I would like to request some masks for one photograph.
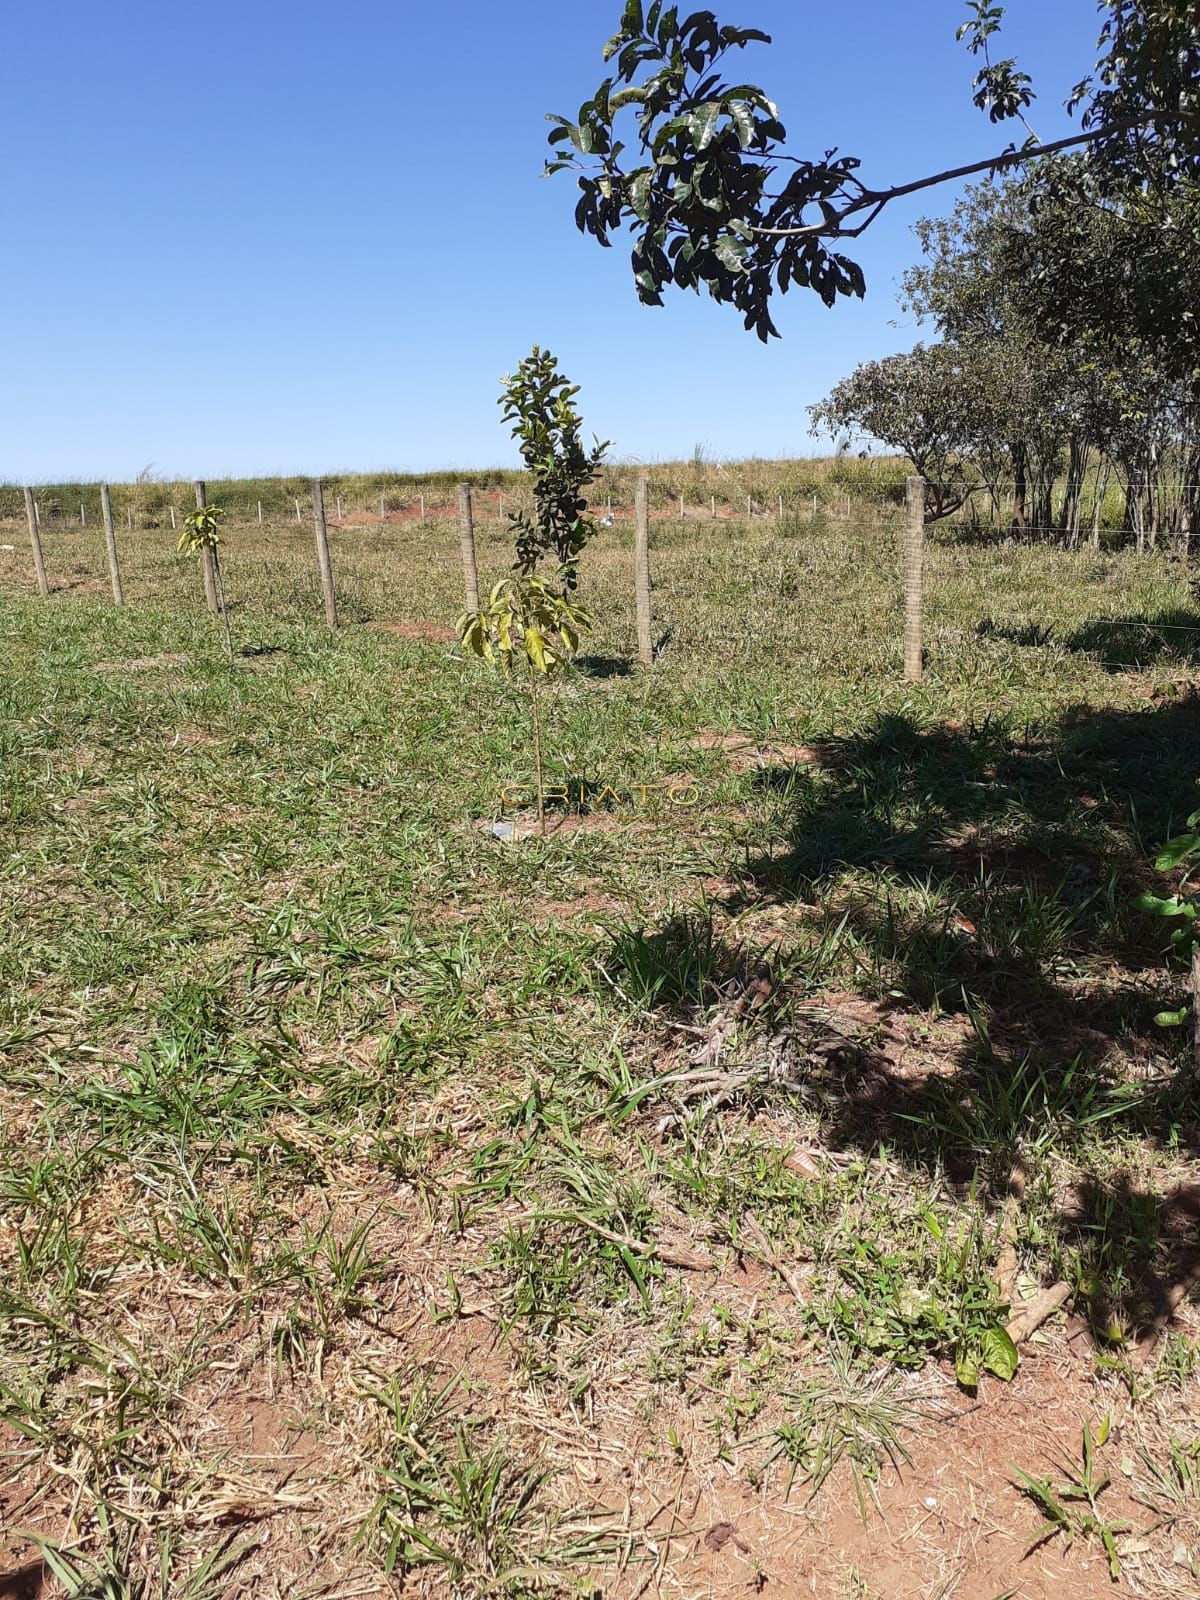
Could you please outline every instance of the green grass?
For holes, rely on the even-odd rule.
[[[367,624],[449,625],[461,601],[452,521],[332,529],[343,630],[325,633],[307,530],[230,528],[225,559],[237,660],[231,671],[193,570],[160,529],[122,539],[127,608],[108,605],[94,529],[46,531],[51,601],[31,595],[19,527],[0,556],[3,989],[0,993],[0,1400],[9,1498],[89,1592],[216,1593],[230,1532],[273,1521],[273,1545],[239,1547],[240,1571],[287,1570],[319,1595],[360,1570],[412,1569],[462,1595],[542,1593],[618,1569],[642,1546],[622,1513],[615,1461],[665,1473],[719,1458],[774,1486],[849,1471],[863,1489],[910,1446],[889,1374],[952,1361],[1005,1314],[994,1280],[1003,1192],[1014,1164],[1026,1173],[1016,1241],[1025,1285],[1066,1276],[1121,1380],[1185,1407],[1195,1400],[1194,1348],[1177,1332],[1158,1373],[1124,1378],[1131,1341],[1190,1259],[1177,1198],[1197,1176],[1197,1109],[1182,1038],[1150,1020],[1183,981],[1163,964],[1157,927],[1130,908],[1155,848],[1198,803],[1193,636],[1158,629],[1144,659],[1091,647],[1101,618],[1197,618],[1187,572],[1166,559],[931,541],[927,682],[901,684],[895,529],[872,507],[848,522],[655,525],[656,622],[667,643],[653,671],[633,671],[628,527],[605,530],[585,557],[581,584],[600,618],[591,657],[549,714],[553,770],[615,787],[694,781],[695,806],[611,806],[539,839],[504,845],[477,828],[532,771],[525,706],[444,643]],[[481,518],[481,576],[505,570],[502,528]],[[759,1275],[752,1306],[729,1291],[736,1264]],[[250,1395],[264,1436],[241,1432]],[[803,1272],[799,1301],[779,1269]]]
[[[834,1346],[831,1355],[831,1375],[809,1384],[801,1394],[784,1394],[788,1416],[777,1428],[768,1463],[777,1459],[788,1463],[787,1493],[799,1474],[813,1499],[843,1460],[849,1464],[860,1517],[867,1520],[869,1496],[885,1463],[907,1463],[909,1459],[903,1440],[904,1433],[916,1426],[922,1411],[921,1400],[905,1394],[896,1375],[863,1377],[840,1347]]]
[[[1109,1438],[1110,1416],[1106,1413],[1094,1437],[1090,1422],[1084,1422],[1081,1461],[1077,1468],[1070,1460],[1060,1463],[1061,1481],[1056,1485],[1051,1477],[1033,1476],[1018,1467],[1017,1479],[1024,1494],[1035,1504],[1046,1520],[1035,1536],[1035,1543],[1061,1535],[1068,1546],[1078,1537],[1097,1540],[1101,1543],[1112,1580],[1120,1579],[1122,1568],[1117,1546],[1118,1535],[1128,1531],[1126,1526],[1110,1520],[1097,1504],[1113,1480],[1101,1465],[1100,1454]]]

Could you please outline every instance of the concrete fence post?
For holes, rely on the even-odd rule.
[[[479,593],[473,525],[473,514],[471,488],[469,484],[463,483],[458,486],[460,544],[467,612],[479,612]]]
[[[324,600],[325,618],[328,626],[332,631],[338,627],[338,621],[324,506],[323,487],[320,481],[313,481],[311,488],[315,532],[320,576]]]
[[[638,475],[635,488],[635,516],[634,571],[638,661],[644,665],[652,665],[653,651],[649,549],[649,476],[643,472]]]
[[[923,629],[925,506],[925,479],[913,476],[906,480],[906,520],[903,550],[904,612],[904,679],[909,682],[920,682],[923,674]]]
[[[124,604],[109,487],[107,483],[101,483],[100,488],[101,505],[106,547],[106,554],[114,603],[119,606]]]
[[[31,489],[26,486],[23,492],[30,540],[39,594],[43,598],[48,598],[49,591],[40,538],[39,522],[35,503]]]

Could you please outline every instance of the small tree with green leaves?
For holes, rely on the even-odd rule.
[[[1167,948],[1190,963],[1193,995],[1191,1004],[1158,1013],[1154,1020],[1161,1026],[1184,1026],[1190,1019],[1193,1027],[1193,1058],[1196,1071],[1200,1075],[1200,898],[1193,892],[1200,874],[1200,810],[1187,818],[1188,831],[1167,842],[1155,860],[1156,871],[1166,872],[1184,868],[1176,893],[1165,897],[1145,892],[1134,901],[1138,907],[1168,920],[1172,925]]]
[[[206,551],[211,554],[213,576],[219,611],[223,625],[228,656],[231,666],[234,660],[231,634],[219,557],[220,525],[224,512],[220,506],[201,506],[184,516],[184,526],[177,546],[181,553],[202,554]]]
[[[608,445],[596,438],[590,452],[582,444],[582,422],[574,400],[579,391],[559,370],[553,354],[536,346],[514,373],[504,379],[500,405],[533,480],[533,511],[508,514],[515,539],[515,576],[494,585],[483,608],[460,616],[457,629],[465,650],[497,666],[508,679],[516,670],[528,692],[533,733],[539,830],[545,833],[545,795],[540,690],[569,672],[582,634],[593,628],[590,610],[574,599],[579,555],[595,529],[583,491],[598,473]],[[536,574],[539,562],[548,556],[557,559],[557,571],[553,581]]]
[[[533,481],[533,513],[513,512],[508,517],[516,538],[516,570],[525,576],[534,572],[542,558],[552,555],[558,560],[559,580],[564,591],[573,591],[577,583],[577,562],[582,549],[595,530],[583,491],[598,475],[608,444],[595,438],[590,452],[582,444],[582,421],[574,402],[579,390],[559,370],[554,355],[534,345],[531,355],[521,362],[515,374],[504,378],[500,404]]]
[[[477,612],[464,613],[457,626],[465,650],[497,666],[507,679],[516,671],[522,676],[529,696],[534,746],[539,832],[545,834],[544,771],[539,688],[562,677],[570,670],[582,633],[592,631],[592,615],[586,607],[535,574],[523,574],[516,578],[503,579],[491,589],[485,605]]]

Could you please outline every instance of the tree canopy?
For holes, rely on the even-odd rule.
[[[977,185],[943,218],[917,223],[923,258],[901,280],[905,309],[940,335],[940,342],[860,367],[811,412],[813,426],[880,441],[907,454],[919,471],[938,484],[933,510],[944,515],[972,482],[1009,496],[1014,523],[1076,540],[1087,472],[1124,486],[1126,523],[1141,537],[1168,531],[1189,539],[1200,521],[1200,185],[1184,180],[1154,203],[1152,217],[1142,190],[1108,196],[1091,163],[1077,156],[1059,157],[1040,174]]]
[[[628,0],[619,28],[603,51],[616,68],[572,119],[552,115],[550,172],[572,170],[578,178],[577,226],[605,246],[628,228],[636,290],[644,304],[661,305],[664,288],[705,289],[716,301],[733,305],[762,340],[778,334],[771,315],[772,295],[796,284],[816,292],[826,305],[865,291],[862,268],[835,243],[861,234],[892,200],[974,173],[1022,167],[1072,146],[1086,146],[1099,194],[1137,188],[1154,197],[1200,175],[1200,30],[1194,0],[1098,0],[1102,24],[1095,65],[1078,83],[1067,105],[1079,118],[1079,133],[1044,144],[1031,135],[988,158],[879,189],[859,177],[860,160],[832,149],[805,157],[784,150],[787,135],[776,104],[760,86],[724,76],[726,57],[771,38],[759,28],[724,25],[707,9],[680,18],[679,6]],[[1034,86],[1012,59],[992,60],[1004,9],[986,0],[970,0],[959,36],[981,61],[973,86],[974,99],[994,124],[1023,118],[1034,98]],[[632,145],[619,131],[632,121]]]

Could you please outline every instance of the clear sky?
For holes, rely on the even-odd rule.
[[[776,312],[783,339],[763,348],[730,308],[676,293],[660,311],[637,304],[625,250],[602,251],[574,230],[572,178],[540,179],[549,110],[572,114],[602,76],[601,45],[618,23],[622,0],[204,0],[10,0],[0,70],[5,232],[0,297],[8,318],[0,418],[0,479],[124,478],[149,465],[166,476],[482,465],[516,460],[495,404],[498,381],[536,341],[552,349],[582,390],[585,420],[627,460],[688,456],[698,443],[717,456],[811,453],[805,407],[859,361],[908,347],[916,332],[896,319],[895,279],[914,256],[913,219],[950,206],[949,188],[895,206],[860,242],[868,299],[827,310],[812,295],[793,290]],[[867,183],[897,182],[991,153],[1009,140],[970,105],[971,59],[952,37],[966,7],[949,0],[708,0],[721,19],[764,27],[776,42],[746,52],[747,74],[777,99],[795,151],[814,155],[833,145],[861,156]],[[1040,90],[1032,121],[1043,140],[1071,130],[1060,102],[1095,57],[1095,0],[1009,0],[1006,39]]]

